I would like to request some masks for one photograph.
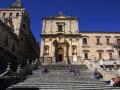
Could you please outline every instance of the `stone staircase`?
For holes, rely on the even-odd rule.
[[[106,85],[104,81],[95,80],[93,75],[93,71],[86,69],[88,68],[84,65],[73,65],[72,68],[80,71],[80,75],[75,75],[74,73],[70,73],[69,70],[69,65],[46,65],[42,66],[38,66],[40,67],[35,71],[32,73],[35,73],[27,78],[29,79],[27,79],[23,82],[19,83],[8,88],[7,90],[120,90],[120,88],[111,87],[108,85]],[[42,68],[47,68],[49,69],[49,73],[48,74],[42,73]]]

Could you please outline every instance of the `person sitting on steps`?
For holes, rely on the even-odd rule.
[[[49,71],[47,68],[43,68],[45,69],[41,72],[47,74]]]

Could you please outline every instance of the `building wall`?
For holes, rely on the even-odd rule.
[[[85,32],[81,33],[83,36],[87,36],[88,44],[87,45],[83,45],[81,42],[81,48],[82,46],[81,50],[82,49],[81,51],[83,52],[82,55],[83,59],[84,57],[84,55],[83,55],[85,52],[83,51],[87,50],[90,52],[88,52],[89,56],[89,59],[93,59],[91,58],[96,59],[94,58],[99,59],[99,54],[97,53],[102,53],[102,58],[106,60],[109,60],[110,59],[109,54],[110,53],[112,53],[113,59],[119,59],[119,56],[117,51],[114,47],[113,49],[113,43],[114,45],[117,41],[117,39],[120,39],[120,37],[116,37],[119,36],[120,36],[120,33],[111,33],[113,32],[109,33],[103,33],[105,32],[101,33],[102,32],[94,33],[83,33]],[[99,37],[100,41],[101,44],[97,44],[97,40]],[[107,39],[109,39],[109,44],[107,44]]]
[[[6,67],[9,62],[11,62],[12,66],[10,67],[14,70],[16,70],[18,64],[21,63],[22,65],[22,59],[21,61],[22,57],[22,54],[21,56],[19,45],[20,47],[19,39],[18,39],[16,34],[14,34],[14,33],[11,29],[11,28],[6,25],[1,21],[0,22],[0,68],[1,72],[3,69],[4,71]]]
[[[19,34],[21,24],[21,20],[23,15],[25,11],[25,9],[21,8],[1,8],[0,11],[0,19],[6,24],[12,28],[15,34],[16,33],[18,36]]]
[[[0,52],[4,54],[4,59],[3,57],[0,63],[1,66],[3,63],[3,68],[5,64],[5,68],[6,66],[9,62],[11,62],[13,66],[19,66],[17,65],[20,64],[24,67],[26,64],[28,58],[31,63],[33,61],[31,60],[36,60],[37,57],[39,60],[39,44],[35,39],[30,29],[30,17],[29,15],[24,8],[20,7],[19,8],[15,7],[11,7],[13,8],[0,8],[0,21],[1,25],[0,30],[0,42],[2,50],[2,52]],[[5,48],[4,43],[7,37],[7,39],[9,40],[7,40],[9,45],[8,44]],[[5,58],[5,56],[7,56],[10,58]],[[16,68],[15,67],[12,69],[16,70]],[[13,46],[14,48],[16,50],[13,50]],[[6,53],[7,52],[9,53]],[[12,63],[13,62],[15,63]]]

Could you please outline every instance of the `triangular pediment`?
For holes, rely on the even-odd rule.
[[[65,15],[60,11],[58,15],[54,16],[51,17],[55,18],[59,18],[62,19],[67,18],[69,17]]]
[[[66,16],[57,16],[54,18],[69,18]]]
[[[76,17],[67,16],[61,12],[60,11],[57,15],[48,17],[44,17],[41,19],[45,20],[43,19],[51,20],[49,19],[56,20],[78,20],[78,18]]]

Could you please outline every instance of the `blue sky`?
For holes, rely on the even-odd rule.
[[[37,40],[38,41],[40,41],[40,34],[42,26],[42,23],[41,18],[44,16],[53,16],[59,13],[59,11],[62,11],[65,15],[70,16],[76,16],[80,19],[79,24],[79,30],[82,31],[102,31],[120,32],[120,0],[22,0],[24,6],[29,13],[31,18],[31,29],[33,33]],[[8,7],[11,3],[15,1],[16,0],[0,0],[0,7]]]

